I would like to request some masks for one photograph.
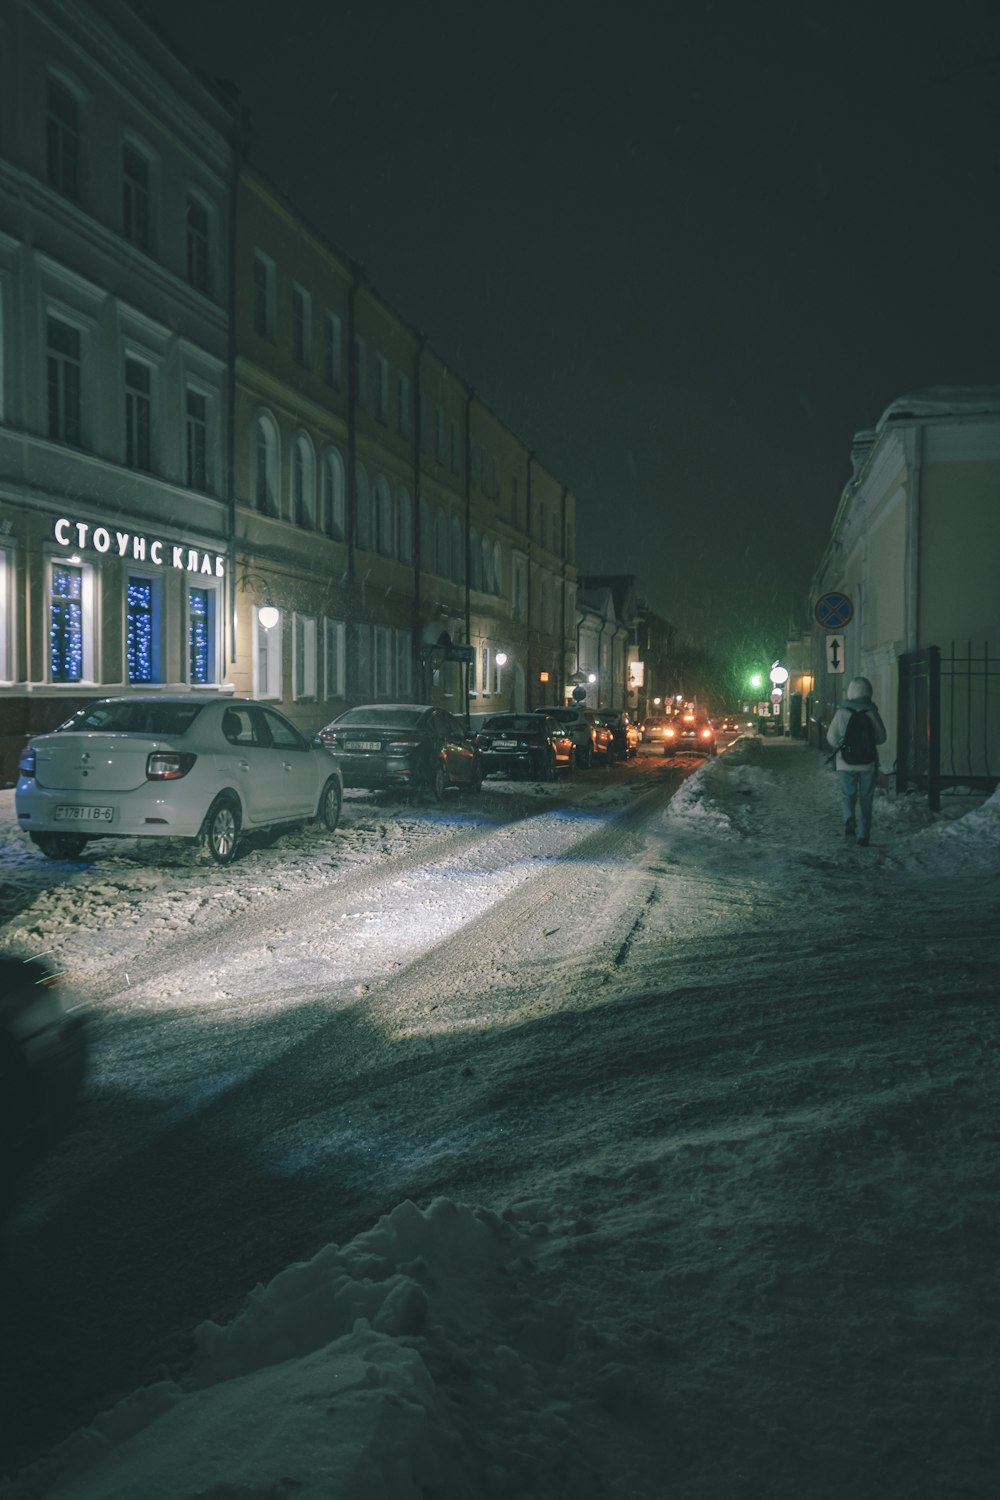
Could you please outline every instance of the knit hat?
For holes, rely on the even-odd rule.
[[[873,689],[871,682],[863,676],[856,676],[850,682],[847,689],[847,699],[872,698]]]

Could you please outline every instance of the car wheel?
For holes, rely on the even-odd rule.
[[[54,860],[72,860],[78,857],[88,841],[86,837],[72,834],[35,833],[28,835],[45,856]]]
[[[336,778],[331,777],[325,785],[321,798],[319,812],[319,818],[328,832],[332,832],[337,828],[341,814],[342,796],[340,784]]]
[[[443,761],[438,760],[435,764],[431,774],[428,789],[429,795],[432,801],[439,805],[444,802],[448,784],[446,769]]]
[[[204,828],[204,842],[212,861],[220,865],[229,865],[235,856],[239,833],[239,808],[231,797],[220,797],[211,807],[206,817]]]

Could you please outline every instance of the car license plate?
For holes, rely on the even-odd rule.
[[[516,742],[509,740],[496,740],[493,744],[493,749],[501,751],[514,750],[517,748]]]
[[[382,742],[363,741],[347,741],[344,748],[349,751],[380,751]]]
[[[114,818],[114,809],[110,807],[104,807],[88,805],[57,805],[54,810],[54,817],[56,821],[76,822],[81,821],[101,821],[110,823]]]

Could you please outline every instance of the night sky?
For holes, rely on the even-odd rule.
[[[580,569],[634,572],[651,606],[672,619],[681,637],[711,648],[753,639],[783,646],[792,604],[806,596],[849,471],[850,440],[899,396],[928,385],[999,384],[1000,7],[992,0],[944,4],[728,0],[627,4],[350,0],[171,0],[156,19],[199,66],[238,85],[252,121],[251,158],[343,252],[362,263],[373,286],[436,347],[578,497]]]

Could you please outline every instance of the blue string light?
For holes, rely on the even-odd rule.
[[[128,678],[130,682],[151,682],[153,678],[153,631],[152,584],[150,580],[130,579],[127,588],[127,656]]]
[[[51,680],[55,682],[77,682],[82,680],[83,655],[82,598],[82,569],[52,566],[52,597],[50,605],[50,664]]]
[[[208,591],[204,589],[191,589],[189,593],[189,625],[188,636],[189,658],[189,680],[193,683],[206,683],[210,681],[209,668],[210,664],[209,647],[209,606]]]

